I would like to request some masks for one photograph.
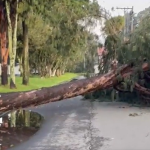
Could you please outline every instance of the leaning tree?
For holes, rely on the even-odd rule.
[[[110,43],[110,50],[105,56],[105,61],[106,59],[105,65],[109,64],[109,60],[114,58],[114,49],[115,51],[115,57],[118,59],[120,67],[119,66],[113,67],[112,70],[105,74],[100,74],[99,76],[85,79],[78,81],[74,81],[59,85],[51,87],[45,88],[44,87],[40,89],[26,92],[19,92],[13,93],[1,94],[0,99],[0,112],[3,112],[15,109],[23,108],[31,106],[35,106],[51,102],[53,102],[73,97],[97,90],[107,89],[111,87],[121,92],[131,92],[135,90],[140,94],[142,99],[146,102],[150,101],[148,97],[150,94],[150,90],[146,84],[150,81],[150,75],[149,71],[150,69],[149,65],[149,61],[148,61],[150,57],[148,52],[149,46],[148,42],[150,37],[149,33],[149,29],[150,25],[149,22],[150,18],[148,15],[139,25],[139,26],[131,36],[127,42],[120,40],[118,33],[112,34],[110,39],[108,39],[108,43]],[[65,17],[64,20],[60,20],[62,26],[56,26],[56,30],[59,27],[58,31],[62,31],[60,29],[66,27],[65,30],[70,25],[69,23],[65,24]],[[10,44],[11,44],[12,40],[10,34],[12,33],[9,25],[10,18],[7,18],[8,22],[8,32],[9,42],[9,47],[12,48]],[[56,43],[57,48],[60,46],[67,48],[66,44],[71,44],[66,42],[64,46],[61,42]],[[60,37],[60,34],[57,33],[54,38],[58,41]],[[74,18],[77,17],[74,13],[72,20],[68,20],[74,22]],[[7,9],[7,17],[9,17],[9,12],[9,6]],[[69,49],[66,50],[67,54],[72,53]],[[72,28],[68,30],[74,31],[74,26],[71,26]],[[111,46],[111,39],[115,40],[112,42],[113,46]],[[72,44],[78,44],[78,41],[74,41],[76,42]],[[63,8],[67,11],[66,7]],[[8,3],[5,4],[8,6]],[[73,4],[76,6],[76,3]],[[14,27],[15,21],[13,25]],[[13,41],[14,43],[17,41]],[[110,69],[109,67],[106,69]],[[66,39],[69,40],[71,39]],[[122,62],[121,60],[122,57]]]

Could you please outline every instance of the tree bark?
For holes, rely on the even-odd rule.
[[[38,90],[36,90],[25,92],[10,93],[6,94],[1,94],[0,103],[0,112],[4,112],[9,110],[13,110],[21,108],[23,108],[31,106],[35,106],[51,102],[54,102],[59,101],[64,99],[73,97],[97,90],[97,89],[101,90],[106,89],[113,86],[117,81],[116,77],[118,76],[118,72],[117,74],[116,71],[111,71],[109,73],[95,77],[90,78],[76,81],[68,82],[68,83],[55,86],[46,88],[42,88]],[[133,69],[130,65],[126,65],[119,68],[121,76],[124,77],[126,77],[133,73],[134,73],[134,67]],[[149,69],[148,64],[143,64],[142,68],[143,68],[144,71],[147,71]]]
[[[8,83],[8,65],[7,67],[8,55],[7,40],[7,25],[6,20],[4,16],[3,7],[0,7],[0,15],[1,27],[0,31],[1,51],[0,49],[1,55],[1,84],[3,85],[7,85]]]
[[[1,71],[2,69],[1,76],[1,84],[5,86],[6,85],[8,84],[8,68],[7,64],[3,64],[2,62],[1,67]]]
[[[23,35],[23,73],[22,84],[24,85],[28,85],[29,81],[29,65],[28,50],[28,27],[25,21],[25,20],[22,21]]]
[[[13,8],[10,6],[10,1],[6,0],[5,1],[6,11],[8,26],[8,38],[9,48],[10,64],[10,88],[12,89],[16,88],[15,81],[15,60],[16,56],[17,40],[17,28],[18,14],[17,9],[18,11],[18,0],[16,0],[15,7]],[[13,13],[11,13],[12,11],[10,10],[14,8]]]
[[[8,34],[9,48],[10,63],[10,88],[12,89],[16,88],[15,81],[15,57],[13,53],[12,46],[12,29],[10,25],[8,28]]]
[[[23,74],[23,70],[22,59],[22,55],[20,56],[18,56],[19,66],[20,76],[21,78]]]
[[[56,74],[56,69],[52,69],[51,77],[52,76],[53,78]]]

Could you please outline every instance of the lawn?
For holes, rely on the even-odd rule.
[[[17,89],[9,89],[9,86],[0,86],[0,93],[14,92],[21,91],[26,91],[36,89],[38,89],[42,87],[49,87],[59,84],[63,82],[68,81],[75,77],[79,76],[79,74],[71,73],[65,73],[65,74],[59,77],[44,78],[36,77],[38,76],[34,77],[30,77],[29,85],[28,86],[22,85],[22,78],[20,77],[16,77],[16,83]]]

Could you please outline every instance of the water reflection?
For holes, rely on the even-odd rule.
[[[22,109],[17,111],[12,111],[12,112],[0,118],[0,150],[6,150],[11,147],[13,147],[20,143],[29,139],[29,137],[33,135],[39,128],[42,122],[43,118],[42,116],[36,113],[31,111],[23,110]]]

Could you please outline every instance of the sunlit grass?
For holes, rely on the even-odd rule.
[[[7,86],[0,86],[0,93],[14,92],[21,91],[27,91],[35,89],[38,89],[42,87],[49,87],[59,84],[63,82],[68,81],[75,77],[79,76],[79,74],[71,73],[65,73],[65,74],[59,77],[43,78],[37,77],[39,76],[30,77],[29,85],[28,86],[22,85],[22,77],[16,77],[16,83],[17,89],[9,89],[9,85]]]

